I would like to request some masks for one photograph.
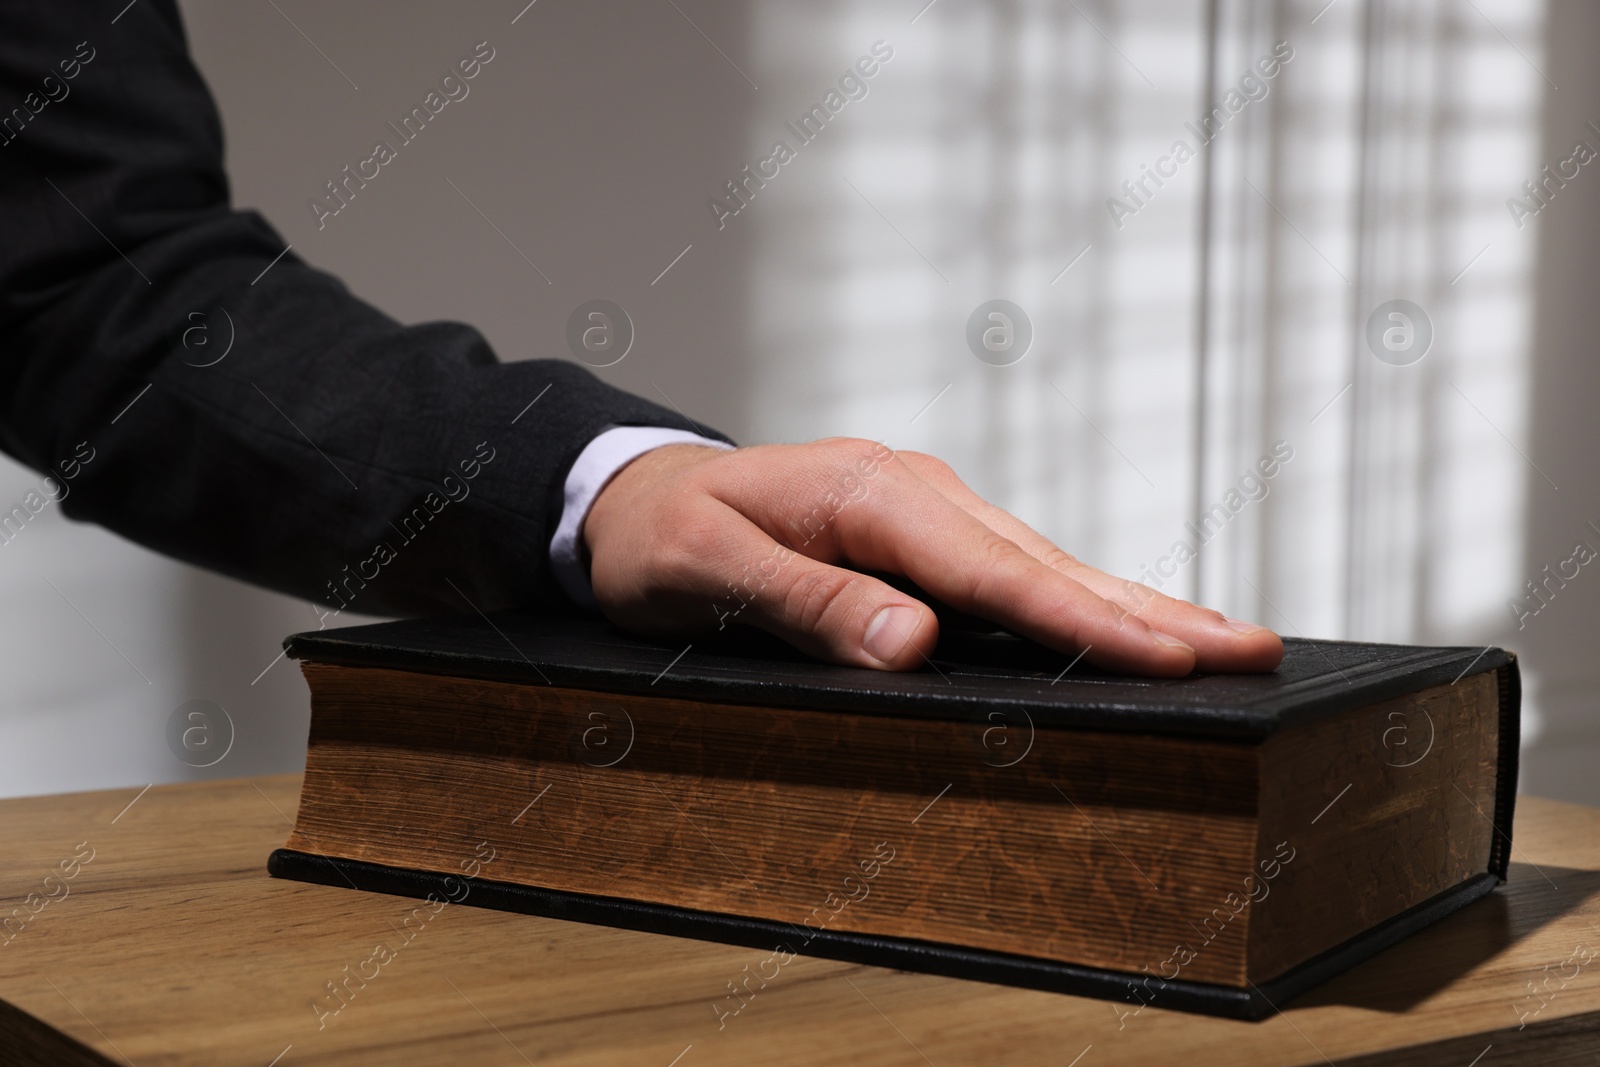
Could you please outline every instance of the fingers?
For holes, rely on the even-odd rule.
[[[1047,566],[961,508],[890,456],[860,485],[861,491],[825,513],[825,519],[804,543],[805,554],[826,560],[840,558],[859,566],[903,574],[956,609],[995,620],[1015,632],[1109,669],[1172,676],[1188,674],[1195,664],[1194,651],[1184,643],[1159,632],[1070,577]],[[858,469],[869,442],[819,442],[834,451],[832,465],[818,463],[815,455],[773,453],[771,474],[774,485],[800,488],[800,499],[812,499],[827,479],[818,472]],[[739,508],[762,528],[781,537],[796,515],[793,492],[744,495]]]
[[[1044,564],[1073,579],[1102,598],[1139,617],[1156,630],[1181,640],[1195,649],[1197,669],[1215,672],[1257,672],[1274,670],[1283,658],[1283,646],[1278,636],[1265,627],[1226,618],[1220,613],[1166,595],[1145,585],[1112,576],[1075,559],[1015,517],[983,500],[941,461],[919,453],[900,452],[898,457],[916,474],[964,510]]]
[[[770,632],[812,656],[844,665],[893,670],[922,668],[937,642],[938,624],[930,607],[872,577],[814,560],[781,545],[735,510],[713,501],[678,530],[674,548],[656,565],[654,593],[633,598],[607,596],[606,614],[621,626],[643,632],[678,632],[748,625]]]
[[[677,635],[745,624],[767,630],[817,658],[863,667],[904,670],[922,667],[937,641],[938,623],[928,606],[853,567],[902,574],[957,610],[993,620],[1022,636],[1112,670],[1167,676],[1204,670],[1271,670],[1283,654],[1276,636],[1260,628],[1241,630],[1216,614],[1100,572],[1075,560],[1014,517],[983,501],[942,463],[914,452],[901,455],[868,440],[835,439],[796,446],[761,446],[730,452],[670,445],[643,455],[617,473],[590,510],[582,535],[592,555],[591,584],[607,618],[637,632]]]
[[[1189,645],[1155,629],[1072,578],[1049,567],[927,486],[898,486],[881,507],[863,511],[841,524],[841,538],[849,558],[904,574],[954,608],[994,620],[1014,632],[1108,669],[1180,677],[1194,670],[1195,652]]]

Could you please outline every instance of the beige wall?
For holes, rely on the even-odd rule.
[[[1567,559],[1580,539],[1600,551],[1600,534],[1586,524],[1600,522],[1600,299],[1600,169],[1590,164],[1539,213],[1529,456],[1559,489],[1534,478],[1526,512],[1526,580],[1543,579],[1542,569]],[[1524,781],[1534,792],[1567,795],[1600,805],[1600,562],[1588,565],[1519,631],[1508,624],[1505,644],[1519,652],[1533,682],[1532,693],[1542,720],[1524,758]],[[1600,97],[1600,66],[1594,59],[1600,36],[1600,6],[1583,0],[1555,0],[1548,18],[1546,74],[1558,88],[1546,94],[1543,161],[1552,164],[1567,157],[1578,140],[1600,150]]]
[[[404,322],[448,317],[477,324],[506,358],[563,357],[566,316],[582,301],[603,296],[630,311],[640,340],[606,380],[678,406],[745,441],[852,431],[950,455],[973,484],[1097,561],[1131,568],[1163,548],[1188,515],[1185,347],[1192,341],[1196,180],[1177,185],[1129,230],[1110,235],[1058,285],[1050,281],[1081,247],[1107,196],[1199,101],[1192,4],[1085,4],[1128,55],[1120,57],[1069,8],[940,4],[914,25],[897,5],[751,5],[725,0],[673,4],[589,5],[540,0],[512,24],[520,3],[304,3],[248,4],[184,0],[194,52],[222,107],[236,202],[263,211],[301,253]],[[16,607],[0,636],[0,793],[20,794],[293,769],[303,759],[307,696],[292,664],[274,661],[282,635],[315,624],[307,606],[189,569],[48,513],[0,554],[0,589]],[[1600,229],[1600,173],[1585,170],[1539,219],[1530,410],[1517,444],[1561,489],[1528,475],[1522,530],[1527,578],[1567,555],[1587,520],[1599,524],[1594,296]],[[1439,642],[1497,641],[1522,653],[1537,714],[1523,782],[1530,791],[1600,803],[1600,662],[1594,654],[1600,576],[1587,570],[1524,628],[1483,633],[1481,619],[1425,635]],[[770,132],[879,37],[898,48],[868,97],[725,231],[717,231],[704,201],[770,141]],[[1600,7],[1570,0],[1550,6],[1539,64],[1560,90],[1547,97],[1543,159],[1556,161],[1600,119]],[[354,164],[454,61],[486,39],[497,54],[456,104],[320,231],[305,202],[346,164]],[[1031,284],[1039,292],[1040,349],[1007,378],[971,361],[959,334],[972,304]],[[1056,142],[1041,185],[1026,129],[1001,123],[1029,83],[1005,50],[1038,41],[1036,23],[1069,60],[1049,89],[1058,111],[1021,108]],[[213,769],[192,770],[167,751],[164,725],[175,706],[200,698],[226,707],[238,731],[233,752]],[[1282,12],[1312,69],[1314,3]],[[911,299],[860,307],[857,279]],[[20,496],[32,476],[6,465],[0,489]],[[1064,405],[1054,381],[1096,416],[1097,430]],[[866,192],[905,234],[894,234],[843,180]],[[1027,205],[1052,201],[1055,181],[1073,192],[1041,217]],[[939,285],[906,237],[951,277]],[[1148,480],[1107,447],[1100,430],[1119,442]],[[971,165],[940,167],[936,142]],[[1287,481],[1265,506],[1293,509]],[[954,386],[925,416],[917,413],[947,381]],[[688,244],[694,246],[657,284],[650,283]],[[1035,82],[1055,68],[1036,56]],[[1312,273],[1325,266],[1294,244]]]

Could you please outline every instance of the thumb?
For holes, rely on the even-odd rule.
[[[740,612],[739,620],[775,635],[812,656],[841,664],[888,670],[914,670],[923,666],[937,641],[939,625],[930,607],[872,577],[791,553],[776,573]]]

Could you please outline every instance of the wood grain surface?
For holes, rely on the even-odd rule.
[[[263,863],[288,832],[298,799],[298,776],[0,801],[0,910],[39,908],[0,948],[0,1064],[252,1065],[473,1063],[514,1065],[852,1063],[923,1065],[1067,1064],[1460,1064],[1591,1064],[1600,1035],[1600,926],[1600,811],[1527,798],[1520,801],[1511,881],[1506,887],[1299,999],[1281,1015],[1253,1024],[1163,1011],[798,957],[786,962],[752,997],[732,1001],[727,986],[769,958],[759,951],[450,905],[430,917],[331,1018],[314,1007],[327,985],[370,959],[376,943],[397,943],[417,901],[267,878]]]

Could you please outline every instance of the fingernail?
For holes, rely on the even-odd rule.
[[[1192,653],[1194,649],[1185,642],[1163,632],[1151,629],[1150,635],[1156,643],[1164,647],[1182,649]]]
[[[1224,621],[1231,629],[1242,634],[1253,634],[1267,629],[1262,626],[1244,621],[1226,617],[1224,617]]]
[[[920,618],[920,612],[916,609],[902,604],[881,609],[870,622],[864,636],[863,649],[867,654],[884,663],[892,662],[904,648],[914,634]]]

